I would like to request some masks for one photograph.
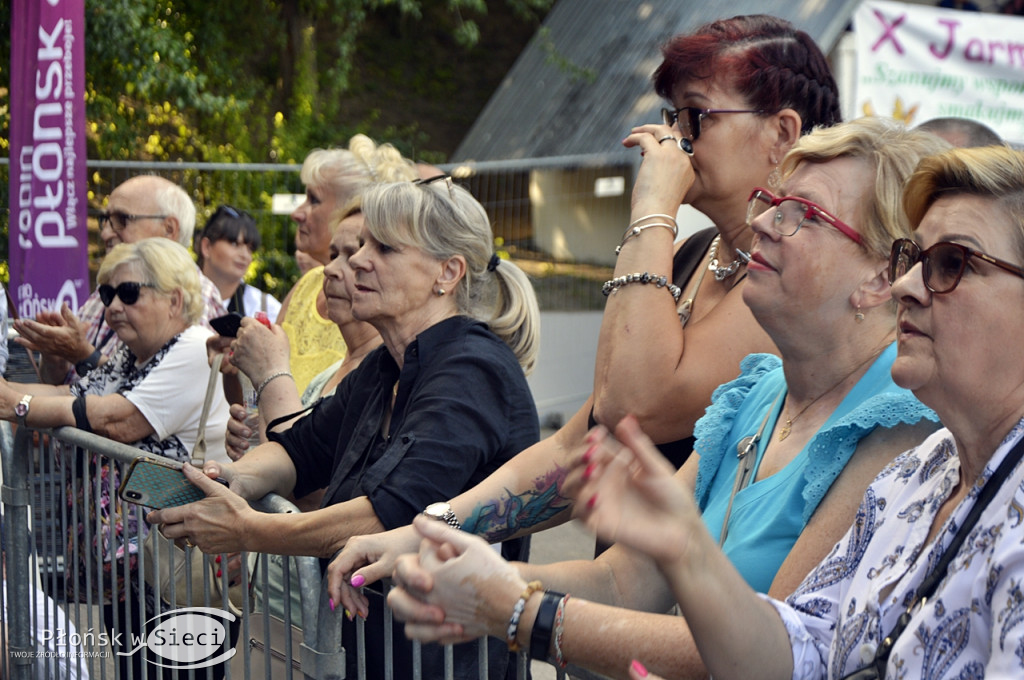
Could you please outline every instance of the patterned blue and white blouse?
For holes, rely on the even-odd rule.
[[[913,596],[914,592],[972,507],[980,488],[1024,432],[1024,419],[1013,428],[990,459],[979,483],[953,512],[932,544],[924,544],[938,509],[958,484],[960,465],[952,435],[944,427],[886,467],[868,489],[849,532],[784,603],[771,600],[786,625],[794,653],[794,678],[838,678],[870,662],[882,637],[891,630]],[[1024,464],[1018,464],[969,534],[930,601],[917,608],[908,626],[897,640],[889,658],[886,678],[915,679],[1024,678],[1024,502]]]

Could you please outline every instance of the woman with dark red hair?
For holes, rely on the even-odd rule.
[[[562,491],[569,455],[588,430],[588,418],[612,426],[630,412],[678,468],[693,449],[693,426],[709,404],[714,388],[737,377],[741,360],[750,353],[779,351],[743,302],[746,257],[753,235],[746,219],[747,199],[756,185],[776,189],[779,163],[804,132],[840,122],[838,91],[824,56],[809,36],[782,19],[760,15],[721,20],[670,40],[663,48],[664,60],[654,74],[655,91],[669,101],[661,122],[634,128],[622,143],[641,150],[644,157],[634,187],[630,225],[626,225],[613,278],[603,286],[608,298],[599,338],[593,395],[560,431],[523,452],[475,488],[451,500],[446,509],[465,529],[494,541],[551,526],[569,518],[572,501]],[[416,549],[420,539],[410,526],[383,534],[353,539],[331,567],[332,595],[343,598],[350,610],[366,611],[363,601],[340,583],[363,565],[353,579],[359,585],[391,574],[395,555]],[[684,202],[703,212],[714,225],[677,244],[675,214]]]

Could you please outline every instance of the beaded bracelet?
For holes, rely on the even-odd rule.
[[[631,283],[654,284],[659,288],[667,287],[674,300],[678,303],[682,290],[677,286],[669,282],[666,276],[644,272],[643,274],[639,273],[634,273],[621,276],[605,282],[602,287],[602,293],[606,296],[616,292],[622,287]]]
[[[555,619],[555,625],[554,646],[556,662],[561,669],[567,667],[567,662],[562,652],[561,646],[564,629],[564,614],[566,604],[570,598],[570,594],[565,594],[559,602],[556,610]]]
[[[506,635],[506,641],[510,651],[515,652],[520,651],[520,645],[516,640],[520,619],[526,604],[529,599],[534,593],[543,589],[542,582],[538,580],[529,582],[522,592],[514,607],[513,612],[509,620]]]
[[[645,229],[653,227],[663,227],[669,229],[673,234],[673,240],[678,234],[678,227],[664,222],[654,222],[638,226],[632,227],[625,232],[621,242],[615,249],[615,254],[618,255],[625,244],[629,239],[640,234]]]
[[[292,374],[288,371],[281,371],[274,373],[264,379],[255,390],[254,395],[254,403],[258,405],[263,392],[269,383],[278,378],[287,376],[292,378]]]

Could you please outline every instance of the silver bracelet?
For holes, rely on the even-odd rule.
[[[289,371],[281,371],[272,374],[262,381],[255,390],[253,403],[258,405],[260,401],[263,392],[269,383],[278,378],[286,376],[291,377],[294,379],[292,375]]]
[[[640,234],[645,229],[653,227],[663,227],[669,229],[673,234],[673,240],[678,234],[678,227],[664,222],[654,222],[638,226],[634,226],[625,232],[619,245],[615,249],[615,254],[618,255],[625,244],[629,239]]]
[[[676,225],[677,230],[677,224],[675,216],[666,214],[648,214],[650,215],[643,216],[635,220],[628,225],[627,231],[638,224],[646,220],[654,218],[663,218],[672,221],[673,225]]]
[[[677,304],[683,291],[677,286],[669,282],[667,276],[646,273],[634,273],[621,276],[605,282],[602,287],[602,292],[606,297],[618,291],[622,287],[634,283],[649,284],[653,284],[658,288],[666,287]]]

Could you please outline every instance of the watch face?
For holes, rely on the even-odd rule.
[[[427,506],[424,511],[424,514],[436,519],[445,519],[445,515],[450,511],[450,504],[442,502],[438,502]]]
[[[23,417],[27,415],[28,411],[28,405],[23,401],[16,405],[14,410],[17,417]]]

